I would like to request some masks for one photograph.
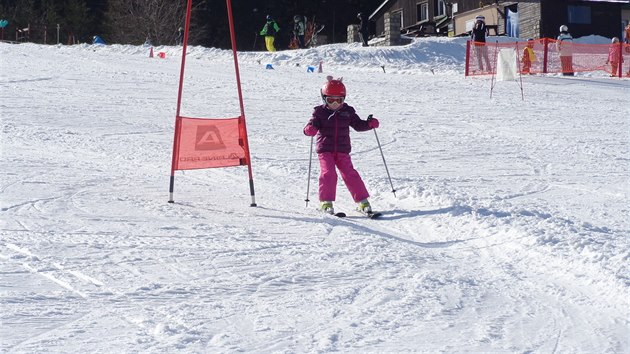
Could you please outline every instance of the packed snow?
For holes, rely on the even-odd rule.
[[[629,349],[630,242],[629,181],[630,81],[595,72],[572,77],[531,75],[516,81],[497,82],[490,97],[491,77],[464,77],[465,39],[424,38],[402,47],[362,47],[358,44],[338,44],[293,51],[239,53],[241,75],[257,206],[252,208],[246,166],[175,172],[174,204],[167,203],[182,47],[156,47],[166,58],[149,58],[149,48],[134,46],[56,46],[0,44],[2,130],[0,256],[1,274],[0,351],[15,353],[193,352],[197,353],[396,352],[623,353]],[[311,139],[301,133],[314,107],[320,103],[319,89],[328,75],[344,78],[348,91],[347,102],[364,118],[373,113],[382,125],[376,130],[395,191],[394,195],[374,132],[352,133],[353,161],[370,191],[372,207],[385,214],[377,221],[359,215],[341,180],[335,208],[348,214],[343,220],[317,212],[317,158],[307,184]],[[218,118],[239,116],[232,51],[190,46],[186,68],[182,112],[183,116]]]

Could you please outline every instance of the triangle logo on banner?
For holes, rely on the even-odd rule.
[[[195,150],[218,150],[225,149],[226,147],[223,141],[219,130],[216,126],[212,125],[197,125],[196,137]]]

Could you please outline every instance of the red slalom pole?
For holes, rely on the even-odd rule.
[[[174,135],[172,160],[169,191],[169,203],[174,203],[173,195],[174,189],[174,180],[175,168],[179,154],[178,148],[179,146],[181,131],[181,118],[180,114],[181,108],[183,85],[184,75],[189,29],[191,16],[192,0],[188,0],[185,25],[184,37],[183,42],[182,55],[178,93],[175,128]]]
[[[251,198],[252,198],[250,206],[254,207],[256,206],[253,177],[253,173],[251,165],[251,160],[249,148],[247,131],[246,126],[244,108],[241,85],[237,54],[236,45],[236,39],[235,35],[231,0],[226,0],[229,24],[235,71],[239,101],[240,109],[241,114],[239,120],[243,130],[244,147],[248,168],[250,191]]]

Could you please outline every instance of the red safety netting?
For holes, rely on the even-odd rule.
[[[602,71],[618,77],[629,76],[630,70],[630,45],[621,43],[611,44],[584,44],[561,42],[547,38],[542,38],[528,42],[480,43],[471,41],[467,42],[465,76],[496,74],[496,64],[499,51],[512,48],[516,51],[519,62],[519,69],[522,74],[563,73]]]
[[[247,165],[247,157],[243,139],[241,135],[245,133],[240,122],[241,118],[215,119],[191,118],[181,117],[181,122],[178,142],[175,148],[175,170],[184,170]]]

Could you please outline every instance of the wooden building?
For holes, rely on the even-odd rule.
[[[567,25],[571,34],[575,37],[591,35],[599,35],[607,37],[620,36],[623,28],[630,20],[630,0],[527,0],[523,1],[435,0],[386,0],[369,16],[370,20],[375,22],[376,36],[384,35],[385,29],[385,12],[400,18],[401,33],[414,36],[435,35],[448,35],[455,36],[466,35],[471,29],[476,16],[484,15],[492,35],[506,35],[523,38],[557,37],[560,25]]]

